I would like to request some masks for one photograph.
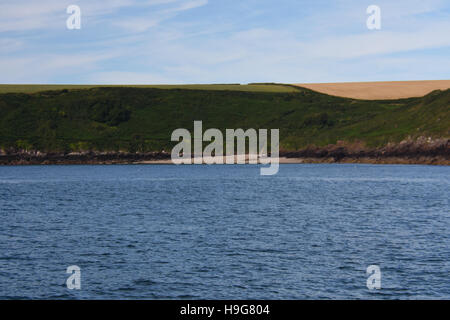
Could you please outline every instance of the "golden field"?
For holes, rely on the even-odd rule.
[[[431,80],[427,81],[403,81],[381,82],[357,82],[335,83],[294,84],[295,85],[313,90],[319,92],[335,96],[346,97],[357,99],[373,100],[396,99],[415,97],[421,97],[435,90],[445,90],[450,88],[450,80]]]

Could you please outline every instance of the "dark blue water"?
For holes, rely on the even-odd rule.
[[[257,166],[48,166],[0,167],[0,298],[24,298],[101,299],[105,298],[182,299],[255,299],[366,298],[385,299],[450,298],[450,167],[427,166],[321,165],[282,165],[277,176],[261,177]],[[381,266],[381,290],[370,291],[366,286],[366,269],[373,264]],[[69,290],[66,286],[66,267],[77,264],[81,269],[81,290]]]

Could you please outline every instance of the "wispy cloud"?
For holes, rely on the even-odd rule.
[[[312,56],[343,59],[351,59],[364,56],[369,56],[412,51],[419,50],[446,47],[450,46],[450,37],[448,36],[450,29],[450,20],[449,22],[431,23],[420,30],[393,32],[395,31],[384,31],[368,34],[359,34],[346,36],[325,38],[315,41],[310,42],[299,47],[304,52]]]
[[[366,4],[353,0],[334,1],[264,0],[244,0],[238,3],[218,0],[115,0],[106,2],[97,0],[72,0],[70,4],[78,4],[82,9],[82,30],[68,31],[65,27],[67,1],[43,0],[38,3],[30,0],[17,0],[8,4],[0,4],[0,82],[56,82],[130,83],[233,82],[275,81],[280,82],[314,82],[427,79],[448,77],[450,46],[450,4],[445,0],[376,0],[382,9],[382,31],[371,31],[366,28]]]
[[[129,25],[136,26],[140,23],[144,26],[150,27],[155,25],[157,21],[161,21],[177,12],[193,9],[207,4],[209,0],[147,0],[143,1],[133,0],[110,0],[106,2],[97,0],[75,0],[71,1],[49,0],[34,1],[26,0],[16,0],[13,2],[0,4],[0,32],[45,29],[51,29],[61,25],[61,21],[65,21],[67,17],[65,10],[69,5],[74,4],[82,7],[82,15],[86,17],[100,17],[110,15],[123,9],[137,8],[138,10],[154,16],[151,23],[145,22],[143,18],[139,22],[117,24],[118,17],[114,16],[102,21],[107,21],[117,25],[122,25],[126,27]],[[124,15],[126,18],[133,19],[133,15],[130,16]],[[135,29],[140,30],[145,28],[141,27]],[[152,8],[152,11],[145,11],[150,8]],[[155,10],[154,7],[160,7]],[[157,15],[160,19],[156,19]]]
[[[181,12],[197,8],[208,4],[208,0],[192,0],[188,1],[172,0],[158,0],[147,3],[148,6],[151,6],[165,4],[170,4],[170,6],[164,9],[145,11],[144,16],[141,12],[138,16],[126,16],[119,18],[112,22],[112,24],[131,32],[144,32],[153,27],[157,26],[163,21],[174,17]]]
[[[146,72],[139,72],[112,71],[108,72],[100,72],[91,74],[88,79],[89,83],[112,84],[152,84],[159,83],[157,84],[175,83],[178,81],[177,79],[169,78],[159,75],[154,75],[150,73]]]
[[[170,11],[178,12],[192,9],[206,5],[208,2],[208,0],[191,0],[191,1],[179,3],[181,4],[176,7],[172,8]]]

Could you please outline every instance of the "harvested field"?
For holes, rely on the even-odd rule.
[[[295,85],[307,88],[318,92],[336,96],[370,100],[398,99],[402,98],[419,97],[423,96],[435,90],[445,90],[450,88],[450,80],[432,80],[428,81],[405,81],[383,82],[358,82],[336,83],[299,84],[295,84]]]

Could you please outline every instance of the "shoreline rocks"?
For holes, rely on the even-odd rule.
[[[369,148],[357,143],[350,144],[340,141],[336,144],[323,147],[310,147],[300,150],[294,151],[280,150],[280,163],[359,163],[382,164],[418,164],[441,165],[450,165],[450,139],[443,138],[435,139],[420,137],[414,140],[409,138],[399,143],[388,143],[385,147],[375,148]],[[37,151],[20,151],[16,152],[1,150],[0,155],[0,165],[35,165],[74,164],[78,165],[89,164],[133,164],[144,163],[148,164],[170,162],[171,154],[165,151],[144,153],[112,152],[96,152],[92,151],[63,153],[48,153]]]

